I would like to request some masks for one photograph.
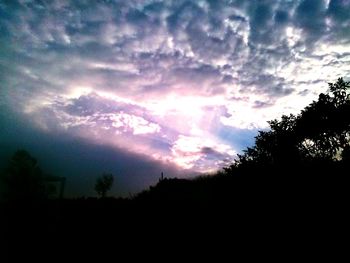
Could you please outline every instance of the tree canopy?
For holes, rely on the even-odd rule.
[[[269,122],[270,130],[266,131],[260,131],[255,139],[255,145],[244,150],[243,154],[239,155],[235,163],[225,169],[228,171],[234,167],[239,167],[261,165],[284,165],[287,163],[296,163],[319,160],[326,160],[330,161],[348,158],[350,139],[350,98],[349,91],[350,83],[341,78],[335,83],[329,83],[329,90],[327,94],[322,93],[319,95],[318,100],[314,101],[297,115],[283,115],[280,120],[275,119]]]
[[[103,198],[106,197],[107,192],[110,190],[113,184],[114,180],[114,178],[112,174],[106,174],[106,173],[104,174],[98,178],[97,178],[95,186],[95,190],[99,196]]]
[[[43,173],[39,167],[36,159],[30,155],[27,151],[23,150],[19,150],[14,153],[2,178],[5,186],[5,198],[12,200],[16,199],[19,200],[27,200],[40,199],[45,197],[46,195],[45,187],[43,177]]]

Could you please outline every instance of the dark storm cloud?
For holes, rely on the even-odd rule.
[[[350,2],[347,0],[331,0],[329,4],[328,13],[335,21],[341,22],[345,22],[350,20],[349,14],[350,8]]]
[[[279,97],[288,95],[293,92],[292,88],[285,87],[283,78],[277,78],[273,75],[267,74],[260,74],[262,75],[257,75],[250,79],[246,82],[240,82],[245,86],[251,87],[254,89],[252,90],[247,90],[243,89],[242,92],[245,92],[268,93],[270,98]]]
[[[302,0],[296,10],[295,18],[296,24],[302,28],[306,32],[308,37],[310,41],[314,42],[320,37],[321,37],[326,29],[326,24],[325,20],[326,8],[325,1],[315,0]]]
[[[350,15],[349,17],[350,9],[350,2],[347,0],[331,0],[327,12],[328,17],[331,19],[332,34],[334,34],[336,38],[346,42],[349,43],[350,33],[349,24],[350,26]]]
[[[214,159],[220,162],[221,161],[229,160],[232,161],[232,157],[230,155],[216,151],[215,149],[208,147],[204,147],[201,149],[201,153],[205,154],[206,158],[210,159]]]
[[[110,194],[127,196],[131,193],[142,191],[151,184],[155,184],[160,177],[162,171],[166,177],[177,176],[185,176],[187,172],[181,171],[173,165],[156,162],[150,158],[145,158],[145,156],[129,152],[124,149],[103,145],[95,144],[83,139],[76,137],[67,137],[65,133],[58,132],[50,133],[37,129],[33,129],[27,119],[22,121],[20,116],[4,117],[2,113],[2,124],[0,142],[0,168],[4,169],[13,152],[19,149],[27,149],[38,159],[39,165],[46,173],[67,177],[66,197],[88,195],[95,195],[94,190],[94,185],[96,178],[104,172],[111,172],[115,177],[115,184]]]
[[[250,25],[251,29],[250,36],[250,41],[254,42],[269,42],[269,38],[267,38],[267,36],[271,37],[271,32],[268,32],[272,29],[273,25],[273,15],[272,6],[266,3],[266,1],[261,1],[261,3],[259,3],[255,6],[251,7],[252,8],[252,12],[250,18]],[[277,31],[277,35],[279,35]]]

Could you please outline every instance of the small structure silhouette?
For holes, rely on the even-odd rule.
[[[59,184],[59,187],[58,196],[55,197],[58,197],[59,199],[63,199],[64,195],[64,191],[66,182],[66,178],[65,177],[55,176],[50,175],[44,177],[44,180],[46,188],[46,192],[48,192],[50,196],[50,194],[51,194],[51,199],[54,195],[55,196],[56,191],[56,185]],[[50,189],[52,187],[54,187],[54,193],[50,193]]]

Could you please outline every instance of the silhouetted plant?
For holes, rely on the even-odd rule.
[[[111,188],[113,184],[114,180],[114,178],[112,174],[103,174],[101,177],[97,178],[95,186],[95,190],[99,196],[103,198],[106,197],[107,193]]]
[[[44,183],[43,176],[41,169],[37,166],[37,160],[30,155],[27,151],[23,150],[18,150],[12,157],[4,175],[5,193],[6,198],[11,200],[15,199],[20,200],[29,200],[38,199],[46,197],[45,187]]]
[[[241,167],[259,165],[285,165],[288,163],[297,163],[303,160],[322,159],[332,160],[338,158],[343,151],[345,157],[348,150],[350,139],[350,97],[348,91],[350,86],[350,82],[346,82],[340,77],[336,83],[329,83],[329,92],[326,94],[321,93],[317,101],[314,101],[297,115],[282,116],[281,120],[273,120],[268,122],[270,126],[270,130],[266,131],[259,131],[253,147],[248,147],[238,158],[234,164],[224,169],[226,172],[230,172],[235,167]]]
[[[329,94],[320,93],[318,101],[313,102],[302,111],[298,120],[297,125],[302,138],[301,150],[310,158],[326,159],[330,160],[336,158],[338,153],[342,151],[349,143],[350,129],[350,100],[348,92],[348,88],[350,87],[350,82],[346,82],[340,77],[336,83],[329,83]]]

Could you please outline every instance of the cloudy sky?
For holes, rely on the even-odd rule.
[[[267,128],[267,121],[278,117],[285,113],[296,113],[327,89],[327,83],[350,75],[350,0],[200,0],[194,1],[182,0],[166,1],[148,0],[108,1],[66,0],[46,1],[18,0],[0,1],[0,142],[2,159],[17,147],[26,148],[34,154],[48,171],[68,177],[71,182],[69,192],[79,194],[91,194],[96,176],[102,171],[112,171],[116,177],[115,195],[138,191],[157,180],[161,171],[170,176],[186,176],[214,171],[232,161],[237,153],[253,143],[257,130]]]

